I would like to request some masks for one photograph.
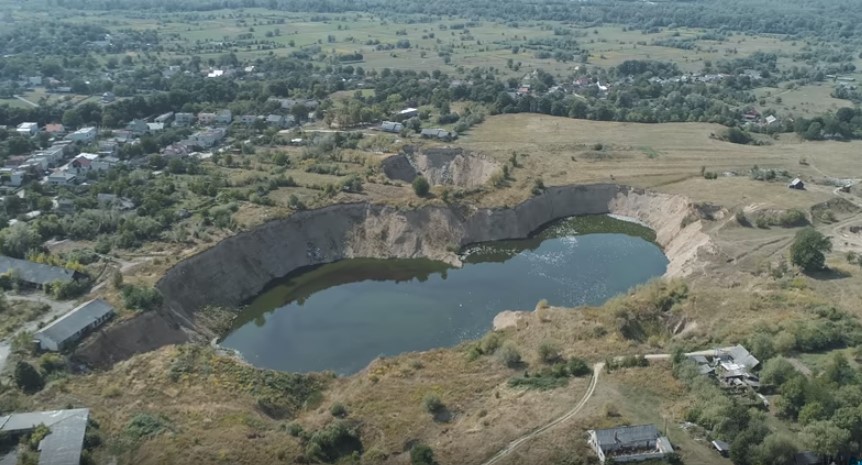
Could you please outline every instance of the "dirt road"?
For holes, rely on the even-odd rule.
[[[491,465],[496,463],[512,452],[520,446],[550,429],[572,418],[581,411],[596,391],[598,381],[599,377],[605,366],[605,362],[598,362],[593,367],[593,375],[589,386],[583,398],[570,410],[559,417],[540,427],[512,441],[486,461],[481,465]],[[686,353],[685,356],[704,355],[715,355],[717,351],[725,351],[731,348],[726,346],[725,348],[704,350],[695,352]],[[672,354],[648,354],[643,356],[648,360],[670,360]],[[619,356],[614,359],[619,360],[624,357]]]

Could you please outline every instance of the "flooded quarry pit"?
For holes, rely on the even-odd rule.
[[[664,273],[668,262],[660,248],[652,242],[655,233],[646,227],[605,216],[580,216],[555,221],[527,239],[490,242],[467,246],[460,255],[463,266],[456,268],[441,262],[422,258],[404,259],[355,258],[299,269],[274,282],[248,304],[221,345],[238,351],[247,361],[259,367],[296,372],[331,370],[341,375],[357,372],[378,356],[452,346],[490,331],[494,316],[501,311],[531,309],[543,298],[555,306],[599,305],[612,296]]]

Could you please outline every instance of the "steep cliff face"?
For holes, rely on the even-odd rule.
[[[411,182],[416,176],[421,175],[427,178],[432,185],[448,185],[469,188],[479,187],[488,182],[494,174],[500,171],[501,165],[492,159],[482,155],[467,153],[461,148],[426,148],[406,147],[404,152],[390,157],[384,160],[381,166],[384,172],[390,179]]]
[[[288,218],[274,221],[232,237],[176,265],[156,284],[166,300],[161,313],[173,328],[178,324],[189,334],[199,331],[194,322],[197,310],[209,305],[235,306],[258,294],[270,282],[302,267],[358,257],[387,258],[414,258],[423,257],[454,263],[458,263],[457,249],[471,243],[526,237],[548,222],[574,215],[613,213],[638,219],[657,231],[657,242],[666,250],[670,262],[668,275],[684,275],[693,272],[700,253],[711,250],[712,244],[697,222],[684,226],[684,220],[691,211],[691,204],[682,197],[654,194],[616,185],[594,185],[553,187],[513,208],[483,209],[432,207],[409,210],[371,204],[343,204],[295,214]],[[90,345],[120,346],[109,341],[115,337],[109,329]],[[123,347],[122,353],[132,352],[133,348]],[[129,337],[127,326],[122,337]],[[141,350],[152,350],[151,343]],[[104,351],[93,349],[92,353],[97,354]]]

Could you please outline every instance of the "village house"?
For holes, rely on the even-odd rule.
[[[225,109],[218,112],[216,116],[215,122],[218,124],[227,125],[231,124],[232,120],[232,113],[229,109]]]
[[[39,343],[41,350],[58,352],[67,348],[82,338],[89,332],[102,325],[114,316],[115,312],[112,306],[102,299],[94,299],[79,306],[70,311],[63,316],[44,327],[35,333],[35,338]]]
[[[385,132],[394,133],[400,133],[403,128],[403,124],[401,123],[388,121],[384,121],[381,125],[381,131]]]
[[[443,129],[423,129],[420,135],[424,138],[429,138],[436,139],[444,141],[451,141],[457,139],[457,133],[448,131]]]
[[[242,124],[247,125],[251,125],[255,123],[258,119],[258,115],[243,115],[239,116],[238,121]]]
[[[127,124],[126,129],[135,135],[139,136],[148,133],[149,127],[147,123],[143,120],[138,119],[134,119]]]
[[[200,112],[197,116],[197,120],[199,124],[204,125],[213,125],[217,120],[217,114],[210,112]]]
[[[19,135],[25,136],[27,137],[35,135],[39,132],[39,127],[37,123],[33,122],[23,122],[17,126],[16,131]]]
[[[116,141],[110,140],[105,141],[99,141],[98,154],[101,156],[115,156],[119,151],[119,145]]]
[[[97,129],[94,127],[85,127],[74,132],[69,135],[68,139],[72,141],[81,143],[88,144],[96,140],[97,136]]]
[[[154,122],[152,123],[147,123],[148,131],[148,132],[152,134],[153,133],[160,132],[164,130],[165,124],[163,123],[158,123]]]
[[[66,154],[65,146],[61,146],[55,145],[43,150],[34,153],[33,156],[40,156],[45,157],[47,161],[49,166],[54,166],[58,164],[65,158]]]
[[[44,132],[52,136],[60,136],[64,135],[66,131],[64,125],[57,123],[46,124],[44,128]]]
[[[26,171],[20,169],[14,168],[0,168],[0,181],[4,186],[18,187],[22,185],[25,179],[26,175]]]
[[[160,123],[167,124],[173,118],[174,114],[173,112],[167,112],[156,117],[153,121],[156,123]]]
[[[89,409],[69,409],[64,410],[19,413],[0,417],[0,435],[10,439],[14,445],[25,436],[32,433],[40,426],[47,427],[48,434],[39,443],[38,465],[71,465],[80,463],[83,450],[86,432],[89,422]]]
[[[42,289],[47,285],[55,282],[66,283],[70,283],[84,278],[84,275],[69,269],[37,263],[31,261],[13,258],[8,256],[0,255],[0,273],[13,273],[20,282],[30,286]]]
[[[116,99],[116,95],[112,92],[108,91],[103,93],[100,99],[103,104],[111,103],[115,101]]]
[[[197,132],[191,136],[188,140],[183,142],[189,145],[205,149],[213,147],[226,136],[226,131],[222,128],[217,128]]]
[[[285,126],[285,120],[284,116],[276,114],[269,114],[265,120],[268,126],[274,128],[283,129]]]
[[[77,181],[77,177],[75,174],[60,170],[57,170],[47,176],[46,181],[48,184],[65,186],[66,185],[74,185]]]
[[[598,430],[590,430],[588,442],[596,453],[600,462],[604,463],[610,459],[614,463],[631,462],[663,459],[675,451],[667,437],[662,436],[654,425],[637,425]]]
[[[195,120],[195,115],[191,113],[176,113],[174,119],[174,125],[179,127],[188,126],[194,124]]]

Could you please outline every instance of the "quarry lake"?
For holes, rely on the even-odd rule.
[[[250,363],[260,367],[295,372],[331,370],[341,375],[360,371],[377,356],[451,346],[480,336],[491,329],[494,316],[503,310],[532,310],[542,298],[557,306],[599,305],[613,296],[663,274],[668,263],[660,248],[651,241],[655,234],[645,227],[605,216],[572,217],[551,224],[529,239],[478,244],[462,251],[463,268],[423,259],[352,259],[301,270],[275,282],[248,304],[220,345],[237,351]]]

